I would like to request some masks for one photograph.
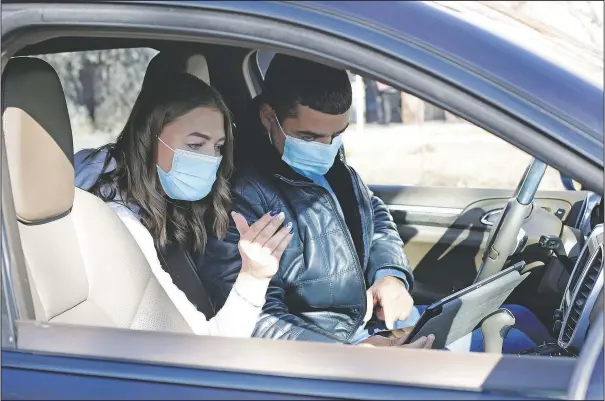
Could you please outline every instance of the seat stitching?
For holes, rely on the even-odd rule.
[[[142,303],[143,300],[151,284],[152,277],[156,277],[152,274],[148,277],[148,281],[142,293],[142,295],[139,300],[139,302],[131,321],[129,325],[129,329],[133,329],[133,326],[139,315],[140,310]]]

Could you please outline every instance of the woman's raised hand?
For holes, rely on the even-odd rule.
[[[283,227],[282,226],[285,216],[283,212],[279,213],[274,211],[264,215],[250,227],[246,220],[240,213],[232,212],[232,216],[240,235],[240,240],[238,245],[242,261],[242,272],[245,272],[259,279],[269,279],[278,272],[280,258],[290,242],[292,238],[292,223],[290,222]]]

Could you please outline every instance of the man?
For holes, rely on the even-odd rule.
[[[372,345],[399,345],[403,338],[394,343],[383,337],[370,337],[362,328],[376,307],[376,316],[391,329],[396,321],[407,319],[414,305],[409,293],[413,284],[413,276],[403,250],[403,244],[386,206],[364,184],[355,171],[346,164],[341,148],[341,136],[347,129],[352,98],[351,86],[346,72],[277,53],[267,70],[263,95],[253,101],[251,119],[240,128],[237,152],[237,171],[232,180],[233,209],[244,216],[250,224],[269,211],[285,212],[285,222],[292,222],[294,238],[282,258],[279,272],[272,280],[268,290],[264,310],[255,330],[256,337],[327,342],[356,343],[361,342]],[[232,226],[224,243],[210,245],[205,259],[198,258],[198,269],[205,282],[217,282],[216,274],[209,278],[210,270],[219,269],[223,284],[218,297],[216,290],[211,291],[215,305],[219,307],[241,264],[237,250],[237,230]],[[431,336],[416,341],[413,346],[430,348],[432,340]]]

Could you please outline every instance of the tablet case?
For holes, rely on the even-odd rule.
[[[442,349],[448,345],[473,331],[481,321],[491,313],[498,309],[514,289],[527,277],[530,273],[521,274],[526,262],[520,262],[494,275],[489,277],[430,305],[424,312],[406,340],[406,344],[410,343],[423,336],[433,334],[435,338],[432,349]]]

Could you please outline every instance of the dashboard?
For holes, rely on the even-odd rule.
[[[603,214],[603,206],[600,198],[598,204],[593,207],[588,214],[589,223],[592,229],[588,237],[573,269],[562,299],[560,310],[562,318],[561,327],[558,338],[558,345],[564,349],[580,350],[586,337],[587,332],[594,317],[593,309],[602,308],[603,298],[603,263],[604,259],[603,228],[602,218]],[[592,222],[597,223],[593,227]]]

